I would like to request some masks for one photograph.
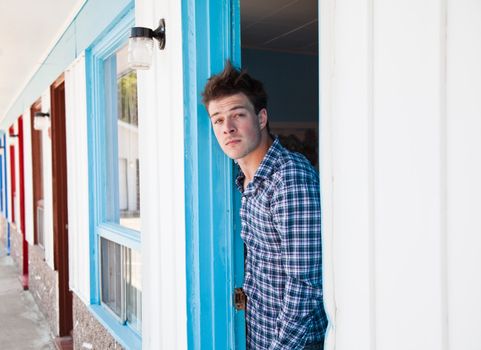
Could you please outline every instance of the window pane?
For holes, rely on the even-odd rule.
[[[110,308],[114,313],[120,317],[122,317],[122,298],[121,300],[122,293],[121,288],[122,284],[121,277],[121,268],[122,264],[121,257],[121,246],[118,244],[103,238],[101,238],[101,278],[102,302]]]
[[[112,202],[108,212],[108,220],[129,228],[140,231],[140,174],[138,168],[139,153],[138,146],[139,135],[138,126],[137,89],[137,72],[128,67],[127,58],[127,44],[105,61],[105,79],[107,126],[106,134],[108,139],[108,143],[116,152],[107,152],[107,169],[111,169],[117,173],[108,175],[109,185],[108,202]]]
[[[128,53],[127,46],[125,46],[117,52],[117,84],[118,118],[118,147],[119,169],[119,183],[119,199],[123,196],[126,204],[123,208],[119,206],[120,213],[120,224],[136,230],[140,232],[140,207],[139,203],[140,195],[138,192],[139,175],[136,167],[139,156],[138,147],[138,119],[137,96],[137,76],[136,71],[129,68],[127,62],[127,57]],[[125,161],[124,165],[120,165],[121,161]],[[120,175],[121,170],[125,173]]]
[[[142,305],[141,273],[141,255],[137,252],[127,248],[126,259],[126,269],[125,267],[126,275],[125,277],[126,281],[126,302],[127,300],[126,310],[127,322],[134,328],[139,331],[141,330],[141,323],[142,315],[141,311]]]

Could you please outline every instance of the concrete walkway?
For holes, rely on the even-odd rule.
[[[40,312],[29,291],[23,291],[16,269],[11,258],[5,254],[4,248],[0,245],[0,350],[55,350],[49,331],[49,328],[45,319]]]

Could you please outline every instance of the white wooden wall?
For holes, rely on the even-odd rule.
[[[135,5],[136,9],[136,25],[157,28],[160,18],[165,18],[167,38],[165,50],[159,51],[155,42],[153,65],[149,71],[138,71],[139,138],[142,233],[142,279],[143,301],[142,341],[144,349],[187,349],[185,249],[184,160],[183,109],[181,8],[181,0],[160,1],[148,0],[137,0]]]
[[[15,208],[15,221],[14,221],[16,228],[17,232],[21,232],[20,229],[20,223],[21,219],[20,210],[20,167],[19,169],[20,159],[19,137],[14,137],[13,140],[15,147],[14,146],[15,160],[15,189],[16,187],[15,195],[12,206]],[[14,122],[14,135],[18,135],[19,132],[18,119]]]
[[[83,54],[65,71],[66,126],[67,166],[69,241],[69,286],[83,301],[86,305],[90,305],[90,260],[89,211],[88,162],[87,111],[85,58]]]
[[[54,270],[54,259],[53,224],[53,206],[52,157],[52,144],[48,128],[42,130],[42,153],[43,175],[44,205],[44,238],[45,258],[48,265]],[[49,86],[42,95],[41,98],[41,102],[42,112],[46,113],[50,113],[50,90]]]
[[[7,218],[9,223],[12,223],[12,208],[11,193],[12,189],[11,184],[11,171],[10,160],[11,162],[10,155],[10,143],[12,142],[12,138],[9,135],[9,131],[8,126],[5,131],[6,132],[5,147],[4,151],[7,155],[6,170],[5,170],[7,175],[6,176],[5,184],[7,191],[7,195],[6,200],[8,207],[8,214]]]
[[[481,2],[477,0],[402,0],[324,0],[320,6],[321,98],[321,165],[324,213],[325,277],[327,306],[334,326],[329,335],[329,349],[420,349],[481,349],[481,234],[481,185],[479,180],[481,169],[481,63]]]
[[[24,182],[25,190],[25,228],[26,240],[30,245],[34,245],[34,231],[33,222],[34,218],[33,207],[33,194],[32,161],[32,149],[31,126],[30,122],[31,118],[30,112],[30,108],[27,108],[23,115],[23,126],[24,148],[24,174],[25,184]]]
[[[446,192],[447,256],[447,304],[449,328],[448,338],[450,350],[481,349],[481,214],[481,134],[481,2],[477,0],[450,0],[447,5],[447,46],[446,127],[447,131],[446,148],[446,157],[447,167],[446,178],[447,188]]]

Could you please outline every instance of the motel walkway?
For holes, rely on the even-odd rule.
[[[23,290],[18,276],[19,276],[11,257],[6,255],[4,247],[0,243],[0,349],[5,350],[51,350],[55,349],[49,330],[48,324],[36,305],[30,292]]]

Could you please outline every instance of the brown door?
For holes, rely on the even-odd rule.
[[[69,336],[73,327],[72,312],[72,294],[69,289],[68,233],[67,186],[66,134],[65,121],[65,88],[63,76],[51,86],[51,127],[52,151],[53,203],[54,233],[54,264],[59,276],[59,337]]]

